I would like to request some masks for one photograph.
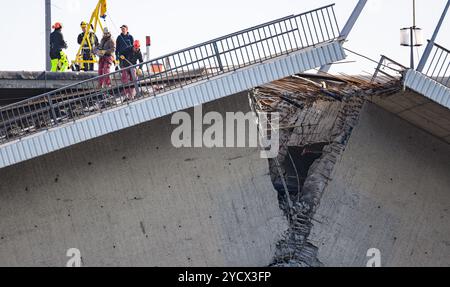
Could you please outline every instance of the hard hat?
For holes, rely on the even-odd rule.
[[[52,27],[53,29],[57,30],[62,28],[62,24],[60,22],[56,22]]]
[[[81,27],[86,27],[88,24],[84,21],[83,20],[80,24]]]
[[[140,44],[139,40],[135,40],[133,44],[133,45],[136,49],[140,48]]]

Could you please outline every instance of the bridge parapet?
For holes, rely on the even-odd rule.
[[[238,93],[266,83],[345,59],[339,36],[339,29],[332,4],[304,13],[279,19],[222,37],[99,77],[92,78],[21,102],[0,108],[0,168],[72,145],[172,113]],[[122,73],[132,74],[132,80],[127,83],[121,82],[120,77]],[[99,87],[99,81],[103,78],[111,78],[111,86]],[[130,98],[129,94],[136,94]]]

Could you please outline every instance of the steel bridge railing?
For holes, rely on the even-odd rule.
[[[379,61],[374,73],[371,81],[374,82],[381,82],[400,79],[403,75],[407,68],[401,64],[390,58],[384,55],[382,55],[380,61]]]
[[[123,105],[126,105],[133,101],[148,97],[153,97],[165,92],[207,79],[306,48],[336,40],[340,32],[333,4],[300,14],[286,17],[247,29],[197,45],[124,69],[78,83],[10,105],[0,108],[0,144],[73,121],[78,119]],[[111,85],[101,88],[98,81],[106,77],[111,79]],[[122,78],[129,79],[122,82]]]
[[[450,51],[447,49],[435,43],[434,42],[433,48],[422,72],[424,74],[436,81],[448,87],[450,83]]]

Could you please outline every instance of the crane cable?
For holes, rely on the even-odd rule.
[[[345,50],[355,55],[363,58],[377,64],[380,64],[380,62],[373,59],[369,57],[359,53],[351,50],[347,48],[342,48]],[[390,65],[381,64],[382,67],[387,68],[396,72],[398,72],[397,70],[389,66]]]
[[[119,31],[119,29],[115,23],[110,15],[109,16],[109,20],[115,31],[115,32],[119,34],[119,36],[121,35],[121,31]],[[118,37],[126,44],[127,44],[123,38],[122,37]]]

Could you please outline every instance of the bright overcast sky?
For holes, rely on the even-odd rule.
[[[151,57],[155,57],[265,22],[285,16],[302,12],[336,2],[335,9],[340,26],[342,28],[358,0],[229,0],[225,1],[209,0],[168,0],[164,1],[136,0],[109,0],[109,10],[107,24],[116,37],[121,24],[128,24],[132,35],[144,42],[146,34],[152,37]],[[17,0],[13,1],[1,0],[2,5],[0,10],[1,48],[0,70],[44,70],[45,64],[44,0]],[[412,26],[412,0],[370,0],[351,34],[346,47],[377,60],[384,54],[409,66],[409,49],[399,45],[399,28]],[[52,21],[61,21],[65,28],[63,32],[69,45],[68,56],[73,59],[77,49],[76,38],[80,31],[79,24],[82,20],[88,20],[98,0],[53,0]],[[425,39],[430,38],[444,6],[447,0],[417,0],[417,25],[424,29]],[[353,73],[364,71],[372,72],[375,64],[350,55],[348,60],[358,60],[357,64],[342,64],[335,66],[334,71]],[[448,15],[437,41],[442,45],[450,48],[450,15]]]

